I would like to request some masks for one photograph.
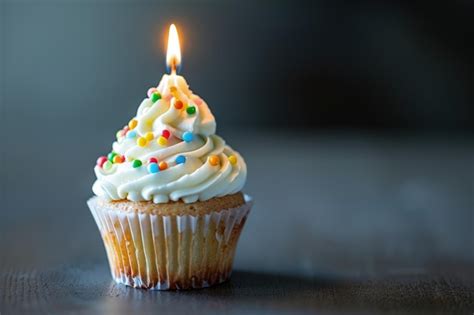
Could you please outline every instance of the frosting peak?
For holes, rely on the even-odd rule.
[[[214,117],[205,102],[191,91],[184,78],[175,74],[163,76],[158,86],[149,90],[148,95],[139,106],[136,116],[130,120],[129,124],[117,132],[117,140],[113,144],[113,151],[106,157],[100,157],[94,170],[97,177],[92,189],[96,195],[112,200],[127,199],[133,201],[152,200],[156,203],[164,203],[170,200],[176,201],[180,199],[187,203],[235,193],[241,190],[246,180],[246,165],[242,157],[215,134],[216,124]]]

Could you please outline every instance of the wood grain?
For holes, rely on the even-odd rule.
[[[388,312],[437,314],[438,313],[469,313],[474,307],[474,294],[472,281],[455,277],[437,276],[418,276],[388,277],[376,279],[346,279],[322,277],[312,278],[236,271],[231,281],[214,288],[191,291],[173,292],[156,292],[133,289],[113,283],[108,276],[107,266],[93,266],[76,269],[64,267],[57,270],[40,272],[33,270],[19,272],[12,270],[1,274],[0,298],[2,314],[34,313],[39,314],[78,312],[86,313],[101,312],[119,314],[127,314],[138,309],[145,311],[153,310],[183,312],[194,310],[208,314],[227,313],[259,313],[263,311],[274,313],[296,312],[305,313],[323,312],[338,313],[377,313]]]

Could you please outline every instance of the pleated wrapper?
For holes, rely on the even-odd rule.
[[[97,197],[90,198],[87,203],[99,229],[105,246],[112,276],[117,283],[121,283],[132,287],[154,290],[176,290],[198,288],[203,288],[224,282],[230,278],[235,253],[239,237],[253,203],[249,196],[245,195],[245,204],[237,208],[213,210],[209,213],[200,215],[159,215],[147,213],[132,212],[106,208],[97,204]]]

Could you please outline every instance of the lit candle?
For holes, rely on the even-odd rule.
[[[167,91],[171,91],[172,96],[178,99],[178,95],[185,98],[191,95],[191,93],[185,80],[181,75],[177,75],[177,70],[181,63],[181,53],[178,33],[175,25],[171,23],[169,30],[166,60],[167,67],[171,70],[169,75],[165,74],[162,79],[157,89],[163,93]]]
[[[178,34],[175,24],[171,24],[169,31],[167,51],[166,60],[167,65],[171,70],[171,74],[176,74],[176,70],[179,65],[180,65],[181,61],[181,53]]]

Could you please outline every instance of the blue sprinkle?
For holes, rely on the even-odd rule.
[[[180,156],[177,156],[175,162],[176,160],[176,164],[182,164],[186,162],[186,157],[182,155],[178,155]]]
[[[148,166],[148,171],[153,174],[159,172],[159,168],[157,164],[155,163],[150,163]]]
[[[132,130],[130,131],[128,131],[126,135],[127,138],[135,138],[136,136],[136,131]]]
[[[187,131],[183,133],[183,140],[186,142],[191,142],[194,138],[194,137],[193,133]]]

